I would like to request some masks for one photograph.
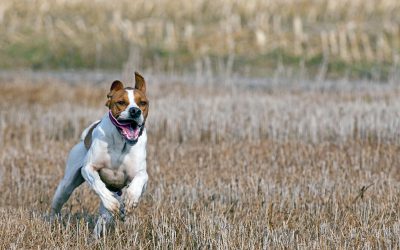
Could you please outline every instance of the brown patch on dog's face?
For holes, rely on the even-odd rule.
[[[118,118],[121,112],[125,110],[129,105],[130,104],[129,101],[128,94],[126,90],[122,89],[123,90],[119,90],[114,93],[110,101],[110,107],[109,107],[111,111],[113,116],[116,118]]]
[[[149,106],[149,102],[144,92],[141,91],[137,89],[135,89],[134,92],[134,100],[135,102],[141,110],[143,115],[144,121],[146,121],[148,114]]]
[[[123,85],[122,82],[118,81],[114,81],[107,96],[108,98],[106,105],[111,111],[113,116],[116,118],[118,118],[121,112],[125,110],[130,103],[129,102],[128,94]]]

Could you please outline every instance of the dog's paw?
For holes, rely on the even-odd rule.
[[[61,213],[58,212],[54,212],[52,209],[51,213],[44,216],[44,220],[49,223],[52,224],[56,222],[61,222],[62,220]]]
[[[114,197],[111,195],[105,199],[103,199],[103,205],[115,218],[119,218],[121,215],[121,205],[119,201]]]
[[[127,193],[126,194],[124,198],[124,202],[126,214],[128,214],[132,213],[134,209],[138,206],[139,200],[139,198],[137,197],[133,197],[131,194]]]

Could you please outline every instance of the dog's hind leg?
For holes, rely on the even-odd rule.
[[[115,224],[114,216],[106,209],[102,203],[100,203],[99,214],[94,230],[94,235],[97,239],[106,234],[107,230],[115,226],[114,224]],[[120,218],[123,222],[125,218],[125,214],[124,207],[121,195],[115,192],[113,192],[113,196],[120,202],[121,206],[121,216]]]
[[[104,207],[102,203],[100,203],[99,214],[94,230],[94,235],[97,239],[106,234],[107,230],[110,226],[113,226],[114,222],[113,215]]]
[[[86,150],[82,142],[78,143],[71,151],[68,158],[64,177],[58,186],[52,201],[51,210],[51,216],[59,215],[62,207],[67,200],[68,200],[74,189],[83,183],[84,179],[81,174],[81,166],[82,168],[84,158],[86,154]]]
[[[77,187],[84,182],[84,180],[79,170],[73,175],[71,176],[67,176],[70,178],[65,178],[65,176],[57,188],[52,202],[51,211],[51,215],[53,216],[55,215],[59,215],[62,207],[66,201],[67,201],[74,190]]]

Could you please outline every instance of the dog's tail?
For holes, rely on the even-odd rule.
[[[87,150],[90,148],[92,139],[92,133],[95,128],[100,122],[102,120],[97,120],[91,124],[86,128],[85,128],[80,137],[81,141],[83,141],[85,146]]]

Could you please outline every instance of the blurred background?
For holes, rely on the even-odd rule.
[[[250,1],[236,0],[176,0],[172,1],[162,0],[114,1],[98,0],[92,1],[70,0],[2,0],[0,4],[0,68],[5,69],[23,68],[37,70],[88,69],[119,70],[127,67],[179,74],[192,73],[224,76],[229,75],[264,77],[284,72],[288,75],[302,75],[321,78],[362,78],[385,81],[392,77],[399,66],[400,34],[400,1],[394,0],[254,0]]]

